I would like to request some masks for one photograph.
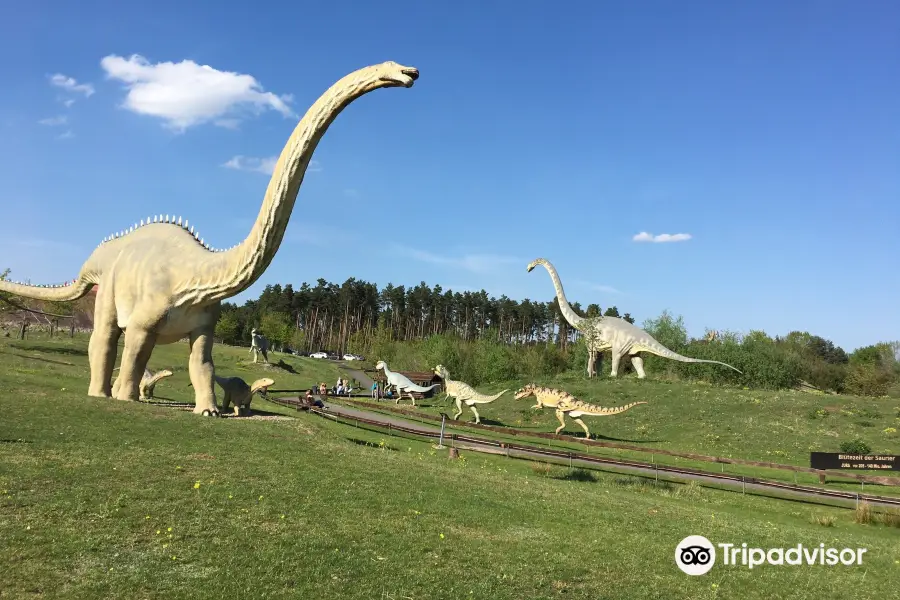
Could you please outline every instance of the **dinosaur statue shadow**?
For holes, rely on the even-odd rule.
[[[54,364],[68,366],[75,366],[75,364],[63,361],[59,361],[41,357],[30,355],[21,354],[13,352],[8,352],[0,351],[0,354],[6,354],[33,361],[37,361]]]
[[[500,421],[482,417],[480,420],[480,424],[501,427],[507,427],[508,425]],[[463,424],[475,424],[474,418],[469,419],[464,421],[457,420]]]
[[[13,343],[8,346],[19,350],[36,352],[62,354],[74,356],[87,356],[88,352],[84,349],[41,345],[24,345],[16,343]]]
[[[650,440],[646,439],[639,439],[617,438],[591,432],[590,440],[595,440],[639,444],[656,443],[668,441],[667,440],[655,439]],[[572,431],[562,430],[559,435],[571,436],[575,441],[584,440],[584,431]]]
[[[392,451],[399,451],[399,449],[395,447],[388,445],[381,446],[377,443],[356,438],[347,437],[346,439],[351,442],[358,445],[363,446],[369,447],[377,449],[386,449]]]
[[[168,397],[159,395],[155,393],[152,399],[146,400],[139,400],[143,402],[146,401],[152,402],[159,401],[171,402],[176,403],[183,403],[189,401],[180,401],[173,398]]]
[[[277,416],[282,417],[287,416],[282,413],[275,412],[257,409],[251,406],[250,411],[250,415],[241,415],[236,418],[245,418],[255,416]],[[235,417],[232,412],[233,407],[229,407],[229,410],[225,411],[227,416]]]
[[[289,373],[293,374],[297,374],[297,372],[292,365],[286,362],[281,358],[277,363],[263,363],[264,368],[270,368],[283,370]],[[248,365],[255,365],[251,362],[245,363]],[[256,362],[256,366],[260,365]]]
[[[575,468],[562,475],[552,475],[551,478],[558,480],[584,482],[598,482],[599,480],[596,474],[586,469],[579,468]]]

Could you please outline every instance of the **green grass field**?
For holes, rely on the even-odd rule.
[[[465,451],[457,462],[423,442],[388,437],[254,399],[252,410],[294,417],[280,420],[210,419],[171,408],[87,397],[87,340],[0,340],[0,597],[7,598],[448,598],[840,598],[893,598],[900,567],[900,516],[858,524],[864,513],[596,472],[579,472]],[[868,548],[861,566],[762,566],[751,570],[717,565],[703,577],[687,577],[674,564],[675,546],[690,533],[714,540],[762,547],[825,546]],[[220,375],[271,376],[279,389],[302,388],[339,377],[332,363],[286,357],[295,374],[248,364],[247,350],[217,346],[214,355]],[[697,431],[706,432],[727,421],[714,410],[730,410],[717,391],[693,386],[590,382],[630,393],[644,388],[671,392],[669,414],[676,415],[678,403],[699,402]],[[177,371],[157,386],[156,397],[189,402],[185,344],[157,348],[149,366]],[[679,449],[697,437],[656,415],[646,436]],[[732,425],[757,453],[780,435],[788,449],[789,429],[772,429],[770,416],[766,440],[753,439],[758,429]],[[611,437],[634,438],[642,423],[635,408],[629,423],[592,424],[595,430]],[[746,398],[740,419],[749,420],[755,397],[765,409],[776,403],[773,395],[734,391],[727,398]],[[812,419],[799,433],[806,444],[821,425]],[[831,424],[841,439],[853,433],[842,428],[852,417]],[[492,420],[498,416],[487,407],[481,415]],[[826,405],[832,399],[802,397]]]
[[[703,384],[600,377],[590,381],[574,374],[535,383],[565,390],[586,401],[606,407],[619,406],[638,401],[648,402],[616,416],[583,418],[595,439],[681,452],[809,467],[810,451],[838,452],[842,442],[859,438],[868,444],[874,453],[900,455],[900,399],[825,395],[786,390],[777,392],[730,388]],[[512,395],[523,382],[507,382],[503,384],[479,386],[479,391],[491,395],[507,387],[509,392],[492,403],[477,405],[482,424],[505,426],[529,432],[553,433],[559,424],[552,409],[531,409],[536,400],[532,397],[516,401]],[[417,402],[416,410],[434,417],[443,412],[451,416],[456,412],[455,404],[441,393]],[[728,465],[728,472],[794,481],[792,472]],[[576,442],[585,433],[569,418],[563,434],[572,436],[572,443],[553,442],[553,447],[565,447],[584,452],[587,447]],[[657,462],[719,470],[720,465],[667,457],[657,454],[654,458]],[[593,447],[590,452],[647,460],[648,454]],[[900,489],[882,486],[864,486],[872,493],[897,494]],[[474,416],[465,404],[459,422],[474,422]],[[799,474],[798,482],[817,482],[818,478],[811,474]],[[860,485],[835,483],[834,487],[860,489]],[[399,407],[411,409],[410,401],[404,398]],[[863,471],[875,475],[893,474],[885,471]],[[482,436],[504,437],[479,431]],[[390,400],[384,406],[397,406]]]
[[[648,402],[616,416],[584,418],[594,437],[657,448],[728,457],[808,466],[810,451],[838,452],[841,442],[861,437],[875,453],[900,454],[900,398],[868,398],[834,395],[819,395],[789,390],[775,392],[737,389],[703,384],[599,377],[591,381],[577,376],[567,375],[534,383],[563,389],[585,401],[607,407],[618,406],[638,401]],[[530,409],[535,402],[534,396],[516,401],[512,395],[523,382],[508,382],[501,385],[479,386],[479,391],[489,395],[509,387],[510,392],[490,404],[476,405],[483,423],[506,426],[551,434],[559,425],[553,410]],[[455,404],[439,393],[436,398],[417,402],[426,414],[455,413]],[[581,437],[585,434],[570,418],[564,434]],[[471,411],[466,406],[459,420],[475,421]],[[400,405],[409,406],[409,399],[404,399]]]

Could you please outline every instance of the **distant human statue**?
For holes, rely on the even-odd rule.
[[[257,329],[253,328],[251,331],[251,344],[250,353],[253,354],[253,362],[257,364],[259,355],[261,354],[265,363],[268,364],[267,352],[269,347],[267,339],[263,335],[259,333]]]

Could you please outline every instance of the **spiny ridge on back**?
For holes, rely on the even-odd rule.
[[[146,220],[142,219],[126,230],[115,233],[103,239],[100,245],[121,238],[146,225],[155,224],[169,224],[177,226],[189,232],[204,248],[213,252],[222,252],[223,250],[212,247],[206,243],[199,235],[199,231],[194,229],[187,219],[182,220],[182,216],[178,216],[176,221],[175,215],[160,215],[147,216]]]
[[[33,284],[16,280],[3,280],[16,285],[28,286],[32,287],[45,288],[61,288],[70,286],[76,283],[77,280],[68,281],[64,283],[54,284]]]

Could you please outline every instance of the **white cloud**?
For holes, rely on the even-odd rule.
[[[74,104],[75,100],[73,99],[67,99],[63,101],[63,103],[67,108],[72,106]]]
[[[226,168],[237,170],[249,171],[263,173],[268,175],[272,175],[277,161],[277,157],[262,158],[246,157],[241,155],[237,155],[221,165]]]
[[[597,284],[582,280],[576,281],[576,283],[581,286],[592,290],[604,293],[619,294],[621,292],[615,288],[607,285]]]
[[[645,242],[660,243],[686,241],[692,239],[691,234],[684,233],[672,234],[662,234],[654,235],[647,232],[641,232],[633,236],[633,241],[638,242]]]
[[[355,189],[349,188],[343,190],[343,193],[346,197],[351,198],[355,198],[359,197],[359,192]]]
[[[166,127],[181,133],[189,127],[212,121],[219,126],[234,128],[240,120],[234,113],[245,107],[258,113],[271,108],[286,116],[295,116],[287,104],[292,100],[290,96],[279,96],[263,90],[259,82],[250,75],[218,70],[206,65],[200,65],[190,60],[152,64],[143,57],[135,54],[128,58],[112,55],[103,58],[100,63],[108,78],[122,81],[128,90],[123,107],[136,113],[163,119]]]
[[[95,93],[94,87],[90,84],[80,84],[73,78],[60,74],[55,74],[50,77],[51,85],[73,92],[83,93],[85,97],[89,97]]]
[[[225,118],[214,121],[214,124],[221,127],[229,129],[238,129],[240,123],[239,119],[231,118]]]
[[[70,130],[69,130],[59,136],[58,135],[58,139],[66,139],[75,138],[74,133]]]
[[[262,173],[271,176],[278,159],[278,156],[263,158],[249,157],[241,155],[237,155],[220,166],[231,169]],[[323,171],[319,161],[312,160],[310,163],[306,172],[311,173]]]
[[[433,264],[449,266],[463,269],[476,273],[484,273],[492,271],[502,266],[522,262],[521,259],[490,254],[465,254],[459,257],[453,257],[434,254],[426,251],[393,244],[395,251],[412,259]]]
[[[66,124],[68,118],[64,115],[60,115],[60,116],[42,119],[38,121],[39,124],[47,126],[56,126]]]

